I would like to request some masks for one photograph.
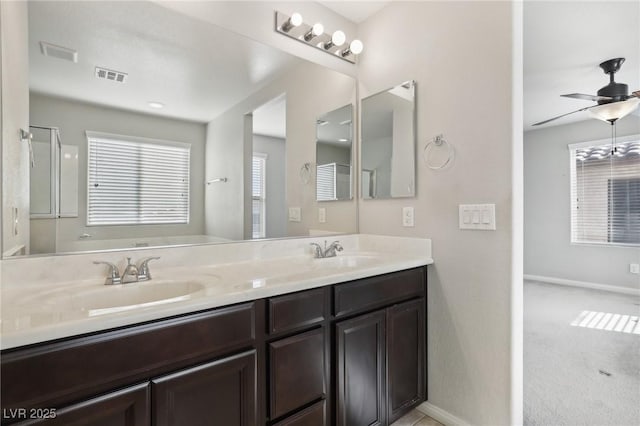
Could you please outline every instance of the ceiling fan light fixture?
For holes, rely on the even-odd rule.
[[[612,123],[619,119],[624,117],[634,111],[640,103],[640,98],[633,97],[624,101],[614,102],[603,104],[590,108],[588,111],[594,118],[611,123]]]

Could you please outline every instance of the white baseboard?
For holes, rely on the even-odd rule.
[[[430,417],[436,420],[446,426],[469,426],[469,423],[457,417],[443,409],[434,405],[427,401],[425,401],[418,406],[417,410]]]
[[[572,280],[559,278],[525,274],[524,277],[525,280],[537,281],[554,284],[577,287],[601,290],[630,295],[640,296],[640,289],[636,289],[604,284],[581,281]]]

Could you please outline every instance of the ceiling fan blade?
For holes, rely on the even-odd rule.
[[[560,118],[574,113],[584,111],[599,105],[594,105],[586,107],[567,113],[536,123],[532,124],[532,126],[535,126],[542,125]]]
[[[591,95],[577,93],[574,93],[570,94],[565,94],[560,96],[565,97],[577,99],[595,101],[593,102],[600,101],[611,100],[612,98],[607,96]]]

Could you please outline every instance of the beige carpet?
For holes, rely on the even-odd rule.
[[[640,298],[613,293],[548,284],[526,282],[524,292],[524,425],[535,426],[575,426],[582,425],[605,426],[640,426],[640,325],[636,324],[640,312]]]

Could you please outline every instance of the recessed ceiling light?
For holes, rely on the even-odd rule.
[[[151,101],[149,103],[148,101],[148,106],[152,108],[159,109],[163,108],[164,106],[164,104],[159,102]]]
[[[338,139],[339,142],[348,142],[348,139],[342,138]]]

